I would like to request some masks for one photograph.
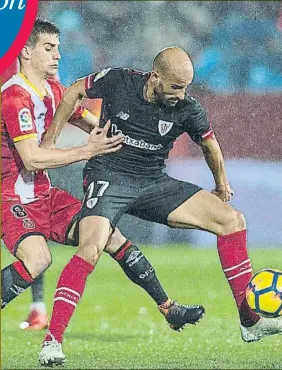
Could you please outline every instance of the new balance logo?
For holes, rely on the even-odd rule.
[[[122,111],[120,112],[115,116],[119,118],[120,118],[125,121],[130,117],[130,115],[126,113],[125,113]]]

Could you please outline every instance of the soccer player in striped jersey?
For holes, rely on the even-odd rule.
[[[106,132],[96,127],[91,134],[88,143],[84,146],[64,150],[60,149],[40,147],[41,140],[51,123],[57,107],[66,89],[53,77],[57,74],[60,57],[58,36],[60,32],[54,25],[48,22],[37,20],[32,34],[26,46],[22,49],[19,59],[21,65],[20,72],[14,75],[1,87],[2,97],[2,118],[1,122],[2,140],[2,237],[6,247],[20,260],[2,271],[2,308],[6,305],[27,287],[43,271],[51,264],[51,256],[45,239],[51,239],[63,243],[68,243],[68,233],[81,206],[80,202],[70,194],[62,190],[51,186],[46,168],[53,168],[89,158],[93,155],[99,155],[118,150],[121,146],[122,138],[114,142],[106,138]],[[77,122],[79,126],[91,128],[97,123],[97,119],[89,112],[79,106],[70,122]]]

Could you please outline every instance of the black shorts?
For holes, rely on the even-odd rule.
[[[163,173],[155,177],[148,177],[122,174],[112,170],[99,164],[93,169],[84,171],[84,190],[85,194],[81,211],[81,219],[88,216],[102,216],[110,220],[112,227],[115,227],[117,223],[123,214],[129,214],[145,220],[151,221],[167,225],[167,219],[169,214],[183,203],[203,188],[187,182],[177,180]]]

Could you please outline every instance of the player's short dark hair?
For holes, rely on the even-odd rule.
[[[34,48],[36,45],[38,41],[40,33],[41,34],[60,35],[60,31],[58,27],[53,23],[47,20],[38,17],[35,22],[34,25],[32,32],[26,44]]]

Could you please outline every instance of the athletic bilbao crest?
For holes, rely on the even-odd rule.
[[[36,18],[38,6],[38,0],[0,0],[0,33],[1,37],[0,48],[0,74],[7,69],[10,64],[14,61],[27,41],[30,34]]]
[[[158,127],[159,132],[161,136],[163,136],[167,134],[171,129],[173,125],[173,122],[163,121],[164,120],[159,120]]]

